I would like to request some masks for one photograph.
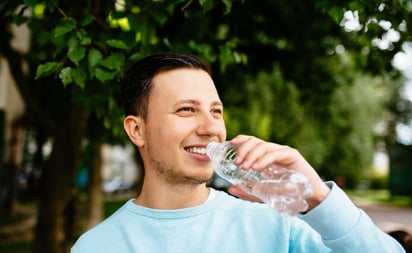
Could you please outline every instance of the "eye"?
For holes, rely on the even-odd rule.
[[[180,107],[182,108],[177,109],[177,111],[176,111],[178,115],[183,116],[187,116],[192,115],[195,111],[196,110],[192,107],[186,106],[184,107]]]
[[[219,117],[221,117],[223,114],[223,109],[221,108],[215,108],[211,110],[211,113],[216,116]]]
[[[217,114],[222,114],[223,113],[221,109],[214,109],[213,108],[212,113]]]
[[[190,107],[183,107],[181,108],[180,108],[176,111],[179,112],[194,112],[194,108]]]

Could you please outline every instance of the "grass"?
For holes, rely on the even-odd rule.
[[[28,219],[33,219],[35,206],[32,202],[27,202],[23,203],[19,203],[16,207],[15,214],[8,218],[4,216],[0,218],[0,228],[15,227],[21,227],[13,232],[0,231],[0,252],[19,253],[27,253],[31,252],[31,248],[32,244],[31,240],[32,228],[27,223]],[[26,223],[23,225],[21,224]]]
[[[390,191],[386,189],[380,189],[378,190],[366,190],[362,191],[356,190],[346,190],[345,192],[353,199],[360,199],[368,201],[381,203],[399,207],[411,207],[412,205],[412,197],[410,196],[395,196],[391,195]]]
[[[0,240],[0,252],[17,253],[30,253],[31,251],[32,242],[24,240],[23,241],[5,242],[7,241]]]

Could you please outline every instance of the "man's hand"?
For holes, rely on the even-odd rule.
[[[238,147],[235,164],[242,167],[244,169],[262,170],[268,166],[274,164],[280,167],[297,171],[304,175],[309,181],[313,189],[313,193],[312,196],[306,199],[309,205],[308,211],[310,211],[323,201],[329,193],[331,191],[313,168],[296,149],[287,146],[269,142],[266,142],[256,137],[244,135],[239,135],[230,141],[231,144]],[[257,201],[261,201],[257,198],[246,193],[238,187],[234,186],[229,189],[229,193],[246,200]]]

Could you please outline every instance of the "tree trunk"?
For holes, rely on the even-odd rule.
[[[33,253],[53,253],[68,252],[69,246],[67,244],[68,238],[73,238],[72,232],[67,226],[73,226],[76,221],[74,218],[76,210],[72,208],[76,199],[75,192],[75,179],[77,168],[77,163],[81,148],[82,141],[89,113],[84,108],[73,105],[65,119],[53,133],[53,148],[48,161],[43,171],[40,188],[40,195],[38,205],[38,212]]]
[[[86,226],[87,229],[91,228],[103,220],[103,205],[102,182],[102,143],[98,141],[97,143],[92,143],[91,152],[93,159],[92,165],[89,169],[88,195],[87,207],[88,215],[87,213],[88,220]]]
[[[6,194],[4,206],[0,212],[0,213],[4,212],[2,215],[5,217],[9,218],[14,215],[17,199],[17,178],[20,168],[17,156],[18,156],[18,146],[20,138],[21,131],[16,122],[15,121],[12,125],[11,133],[11,137],[8,144],[9,150],[8,158],[5,167],[6,181]]]

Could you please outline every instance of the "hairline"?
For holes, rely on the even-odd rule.
[[[193,66],[189,65],[187,66],[170,66],[160,69],[156,72],[153,75],[149,82],[149,89],[147,93],[147,96],[144,96],[146,100],[142,104],[141,108],[143,108],[146,110],[137,110],[137,116],[141,116],[145,122],[146,122],[149,110],[149,104],[151,96],[153,91],[155,78],[162,74],[173,71],[178,70],[186,69],[189,70],[195,70],[202,71],[206,73],[210,76],[211,76],[211,72],[199,66]],[[143,114],[141,115],[138,114]]]

